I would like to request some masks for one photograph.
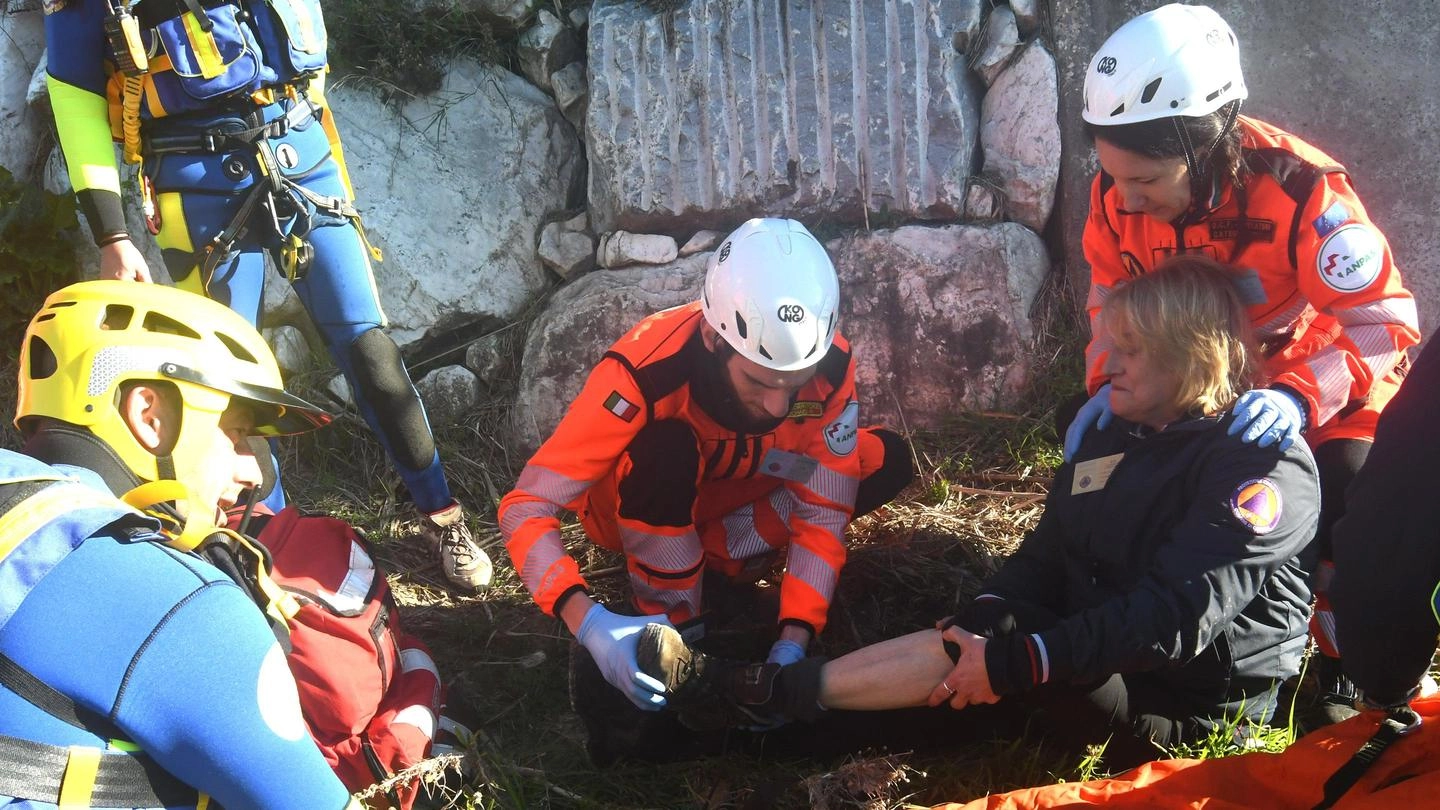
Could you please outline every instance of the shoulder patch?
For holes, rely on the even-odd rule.
[[[1246,480],[1236,488],[1229,499],[1229,506],[1235,517],[1257,535],[1263,535],[1273,530],[1279,523],[1282,513],[1283,504],[1279,490],[1273,482],[1265,477]]]
[[[1338,200],[1311,223],[1318,237],[1324,237],[1328,235],[1341,225],[1350,219],[1350,212],[1343,202]]]
[[[640,410],[636,404],[629,401],[617,391],[613,391],[602,404],[604,408],[625,422],[632,422]]]
[[[828,448],[835,456],[845,456],[853,452],[857,444],[858,434],[859,405],[857,401],[850,400],[835,420],[823,428],[824,437]]]
[[[1323,282],[1332,289],[1344,293],[1357,291],[1365,288],[1378,277],[1383,260],[1383,248],[1380,238],[1371,226],[1359,224],[1349,224],[1336,230],[1326,238],[1316,256],[1317,269]]]

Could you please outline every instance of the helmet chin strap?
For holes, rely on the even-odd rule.
[[[246,535],[248,528],[255,511],[256,506],[261,499],[261,494],[257,488],[251,487],[243,491],[242,496],[245,500],[243,513],[236,530],[237,534]]]
[[[1175,129],[1186,164],[1191,186],[1191,204],[1179,220],[1181,225],[1197,222],[1208,212],[1207,202],[1214,191],[1216,179],[1212,170],[1214,151],[1233,128],[1238,117],[1241,103],[1238,99],[1229,103],[1224,123],[1213,140],[1204,151],[1205,159],[1203,163],[1199,160],[1188,130],[1184,125],[1182,116],[1175,116],[1170,119]]]

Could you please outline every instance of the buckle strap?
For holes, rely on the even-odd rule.
[[[1373,736],[1363,743],[1354,755],[1325,782],[1322,800],[1313,810],[1327,810],[1342,798],[1362,777],[1387,748],[1397,740],[1419,728],[1422,722],[1421,716],[1407,705],[1389,708],[1385,718]]]
[[[251,146],[263,140],[282,137],[293,127],[297,127],[312,119],[318,120],[323,114],[323,109],[309,100],[305,93],[297,93],[295,104],[285,114],[267,122],[258,122],[258,110],[236,114],[252,125],[239,131],[212,130],[167,134],[162,131],[149,133],[144,140],[144,152],[148,155],[177,154],[213,154]],[[152,128],[164,129],[164,125],[157,122]]]
[[[197,805],[201,797],[198,791],[172,776],[147,755],[82,746],[62,747],[0,735],[0,762],[7,764],[0,772],[0,795],[64,807],[164,807]]]

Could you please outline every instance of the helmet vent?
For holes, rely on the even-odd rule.
[[[58,369],[58,361],[53,351],[43,339],[37,336],[32,336],[30,340],[28,357],[29,361],[28,376],[30,380],[38,380],[45,379],[53,375]]]
[[[806,354],[804,357],[808,358],[814,354],[819,345],[818,341]]]
[[[1113,117],[1118,116],[1124,113],[1125,109],[1125,105],[1121,104],[1111,111],[1110,116]],[[1172,102],[1172,106],[1174,106],[1174,102]]]
[[[222,333],[217,332],[216,336],[229,350],[236,357],[250,363],[257,363],[256,359],[252,353],[228,336]]]
[[[772,360],[774,359],[770,353],[761,345],[758,349],[758,353],[767,359]]]
[[[1223,93],[1228,91],[1231,87],[1233,83],[1228,81],[1225,85],[1206,96],[1206,102],[1213,101]]]
[[[143,324],[143,329],[147,331],[180,336],[200,340],[200,335],[185,325],[166,316],[153,311],[146,314]]]
[[[134,308],[126,305],[111,304],[106,307],[105,314],[102,324],[103,329],[115,331],[120,331],[128,328],[134,315]]]
[[[1149,104],[1153,99],[1163,81],[1163,77],[1158,77],[1144,87],[1141,99],[1141,104]]]
[[[747,339],[748,335],[748,328],[740,313],[736,311],[734,316],[738,335],[742,340]]]

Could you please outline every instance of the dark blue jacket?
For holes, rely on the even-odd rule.
[[[1150,671],[1201,706],[1219,706],[1237,699],[1231,680],[1240,679],[1253,694],[1257,680],[1267,683],[1296,674],[1306,640],[1311,594],[1307,582],[1314,561],[1312,543],[1318,519],[1319,491],[1315,461],[1302,441],[1286,452],[1244,443],[1226,433],[1229,417],[1190,419],[1156,432],[1116,419],[1107,430],[1090,430],[1074,462],[1059,469],[1041,522],[984,588],[985,593],[1037,603],[1063,618],[1051,629],[1001,643],[1029,645],[1035,677],[1011,671],[995,690],[1003,694],[1048,681],[1091,683],[1115,673]],[[1118,456],[1119,461],[1105,482],[1099,459]]]

